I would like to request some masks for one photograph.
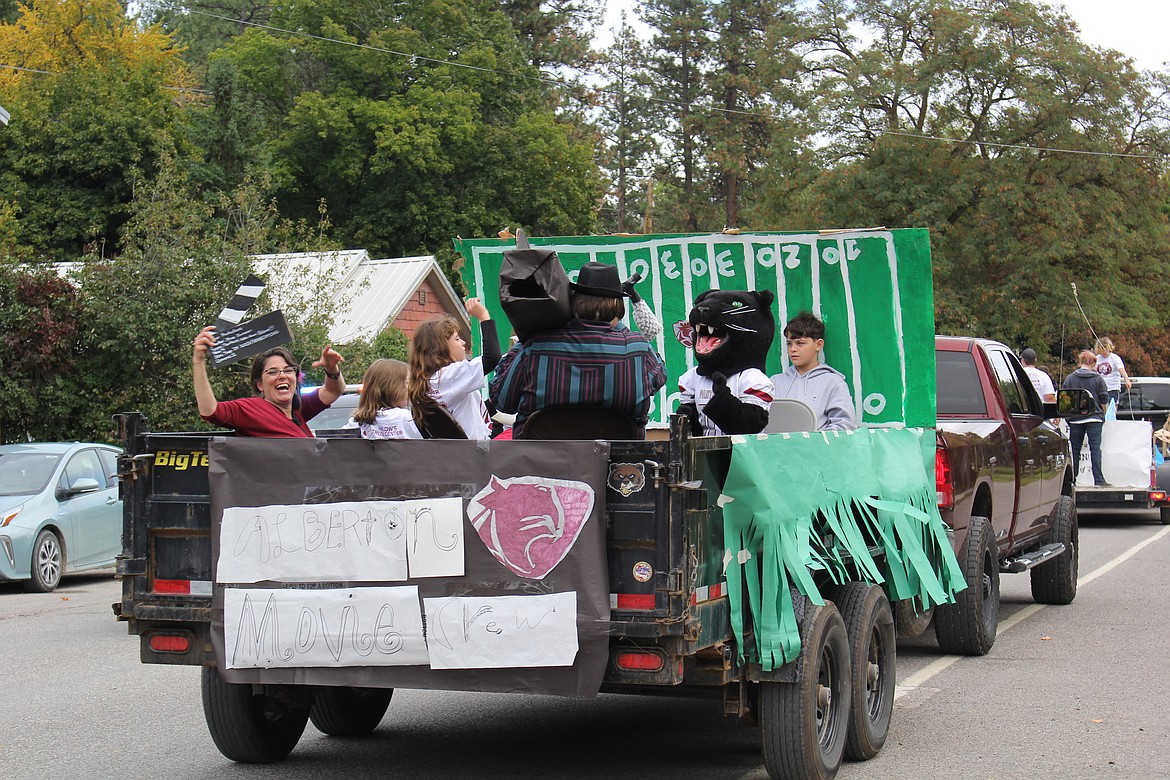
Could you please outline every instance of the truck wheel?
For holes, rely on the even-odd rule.
[[[944,652],[967,655],[984,655],[991,649],[996,637],[1000,596],[998,557],[991,526],[987,518],[975,516],[971,518],[967,536],[959,560],[968,587],[957,594],[955,603],[936,607],[935,624],[936,636],[940,647]]]
[[[896,680],[896,647],[894,617],[888,600],[882,588],[861,582],[848,582],[836,588],[831,596],[843,618],[849,642],[852,677],[851,713],[844,756],[852,760],[869,760],[881,750],[889,731]]]
[[[285,758],[297,744],[307,724],[310,706],[308,700],[300,700],[295,691],[290,691],[288,696],[273,695],[280,686],[269,686],[269,693],[253,694],[253,685],[229,683],[223,680],[216,668],[204,666],[202,670],[201,687],[205,719],[214,742],[222,754],[230,760],[245,763],[270,763]]]
[[[325,734],[342,737],[364,736],[377,728],[390,704],[393,689],[330,687],[319,690],[312,706],[309,717],[316,728]]]
[[[60,581],[64,564],[64,557],[59,538],[52,530],[44,529],[38,535],[33,546],[30,570],[31,578],[24,586],[30,592],[50,592],[56,589]]]
[[[846,739],[851,695],[851,682],[848,639],[844,623],[836,607],[827,605],[815,608],[802,630],[801,649],[803,668],[800,679],[793,683],[766,681],[760,683],[759,698],[762,751],[769,776],[772,780],[802,779],[829,780],[835,776],[842,761]]]
[[[1160,518],[1161,524],[1166,525],[1170,525],[1170,506],[1163,506],[1159,508],[1160,512]]]
[[[1071,496],[1061,496],[1053,513],[1054,524],[1049,541],[1064,543],[1067,552],[1030,570],[1031,592],[1036,603],[1063,605],[1071,603],[1076,595],[1079,564],[1079,530],[1075,502]]]
[[[897,638],[911,639],[922,635],[929,627],[934,615],[934,605],[922,608],[917,613],[915,609],[921,605],[915,603],[918,599],[905,599],[897,602],[893,605]]]

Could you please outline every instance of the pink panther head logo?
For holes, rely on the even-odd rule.
[[[543,579],[567,555],[592,511],[595,493],[590,486],[582,482],[531,477],[499,479],[492,475],[487,486],[470,500],[467,510],[468,516],[480,539],[499,562],[518,575],[532,579]]]

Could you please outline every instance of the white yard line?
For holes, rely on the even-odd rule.
[[[923,687],[925,683],[966,656],[945,655],[911,675],[896,686],[895,701],[916,689]],[[1170,534],[1169,525],[1152,536],[1138,543],[1091,572],[1078,579],[1078,589],[1113,570],[1151,544]],[[1046,605],[1032,604],[1020,610],[999,624],[997,633],[1002,633],[1043,609]]]

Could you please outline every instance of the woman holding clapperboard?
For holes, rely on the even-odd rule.
[[[299,394],[300,371],[290,352],[282,347],[270,349],[254,358],[251,369],[251,385],[260,395],[247,398],[218,402],[208,380],[206,361],[210,348],[215,345],[214,326],[207,326],[195,337],[193,357],[194,388],[200,415],[205,421],[234,429],[238,435],[260,437],[314,437],[306,422],[331,405],[344,391],[345,385],[339,366],[345,359],[328,345],[322,350],[320,359],[312,363],[312,368],[323,367],[326,377],[324,386],[303,396]]]

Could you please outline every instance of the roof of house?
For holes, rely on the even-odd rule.
[[[315,296],[328,294],[337,304],[329,337],[333,343],[344,344],[357,340],[370,340],[395,320],[423,282],[428,281],[431,288],[442,300],[444,308],[460,319],[461,331],[470,332],[470,323],[459,297],[432,255],[390,259],[372,259],[365,250],[340,250],[332,252],[298,253],[254,256],[256,272],[265,278],[275,301],[281,306],[286,301],[312,301]]]

